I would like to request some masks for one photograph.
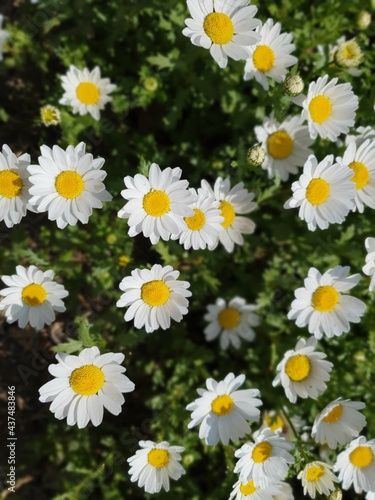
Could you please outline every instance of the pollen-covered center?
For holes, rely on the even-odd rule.
[[[141,290],[141,297],[144,302],[152,307],[156,306],[160,306],[166,303],[170,296],[170,290],[163,280],[153,280],[142,285]]]
[[[256,492],[257,490],[257,489],[254,484],[253,480],[250,480],[248,483],[240,485],[240,492],[244,495],[250,495]]]
[[[70,385],[74,392],[81,395],[88,396],[95,394],[101,389],[105,381],[104,375],[101,369],[94,365],[85,365],[81,367],[74,370],[71,375],[69,381]]]
[[[277,131],[269,136],[267,140],[267,146],[269,154],[276,160],[282,160],[290,156],[293,151],[294,145],[294,141],[288,133],[284,131]]]
[[[210,14],[205,18],[203,26],[206,35],[210,38],[213,43],[221,45],[225,45],[231,41],[234,35],[234,26],[232,21],[230,17],[223,13],[215,12]]]
[[[224,416],[230,413],[232,410],[234,406],[234,401],[232,397],[228,395],[222,395],[217,397],[213,400],[211,404],[211,408],[213,412],[214,413],[219,416]]]
[[[170,211],[170,206],[171,204],[169,196],[163,191],[159,190],[152,190],[144,196],[143,201],[143,207],[146,213],[151,216],[155,217],[159,217],[164,215]]]
[[[100,97],[100,91],[98,87],[94,83],[88,82],[80,83],[76,89],[76,94],[79,101],[86,105],[93,105],[97,103]]]
[[[322,95],[320,95],[315,97],[310,101],[309,108],[311,119],[315,122],[320,124],[326,121],[330,117],[332,110],[332,105],[330,99]]]
[[[23,302],[29,306],[39,306],[45,302],[47,295],[45,288],[41,284],[32,283],[23,288],[21,295]]]
[[[324,467],[320,465],[313,465],[307,469],[306,476],[307,481],[313,482],[314,481],[318,481],[324,474]]]
[[[361,190],[363,188],[368,184],[369,180],[369,171],[368,169],[363,163],[354,161],[349,164],[349,168],[350,168],[354,171],[354,175],[350,180],[356,184],[356,188],[357,190]]]
[[[311,369],[311,364],[309,358],[305,355],[300,354],[290,357],[286,363],[285,368],[285,373],[292,381],[296,382],[300,382],[306,379],[310,375]]]
[[[307,201],[314,205],[319,205],[325,202],[328,197],[330,193],[330,188],[328,182],[320,178],[312,179],[306,189],[306,197]]]
[[[253,63],[256,69],[261,72],[266,72],[270,70],[274,66],[275,60],[275,55],[273,50],[269,46],[265,45],[259,45],[255,50],[253,54]]]
[[[252,454],[252,458],[255,463],[262,463],[266,461],[271,456],[273,447],[272,446],[269,442],[265,441],[264,442],[258,443],[253,449]]]
[[[366,446],[359,446],[356,448],[350,453],[349,458],[350,461],[355,467],[362,468],[368,467],[372,462],[373,460],[373,453],[370,447]]]
[[[236,308],[230,307],[228,307],[224,309],[218,314],[218,321],[220,325],[223,329],[228,329],[228,330],[236,328],[240,322],[241,318],[241,314],[240,313]]]
[[[199,230],[203,228],[205,224],[205,217],[204,213],[200,210],[196,208],[194,210],[194,215],[190,217],[184,217],[184,219],[189,229],[194,231]]]
[[[338,303],[340,295],[338,291],[334,287],[330,286],[321,286],[316,289],[312,296],[312,305],[317,311],[322,312],[328,312],[334,309]]]
[[[62,171],[57,177],[55,183],[55,187],[57,192],[63,197],[67,199],[73,199],[79,196],[83,192],[84,188],[84,182],[81,175],[74,171]]]
[[[280,428],[284,429],[285,424],[281,416],[279,415],[278,415],[275,417],[269,416],[271,415],[266,415],[265,417],[265,421],[268,428],[269,427],[271,431],[275,431]]]
[[[224,221],[222,222],[222,226],[226,229],[231,226],[235,219],[236,214],[234,208],[232,204],[226,201],[221,201],[219,208],[221,209],[221,214],[224,218]]]
[[[338,405],[331,409],[329,413],[323,418],[323,421],[327,423],[333,423],[338,421],[341,417],[343,412],[343,408],[341,404],[338,404]]]
[[[4,170],[0,172],[0,196],[8,198],[13,198],[19,195],[23,187],[23,183],[22,180],[18,174],[10,170]]]
[[[164,449],[160,449],[154,448],[148,454],[147,459],[149,464],[154,467],[159,469],[167,466],[170,460],[170,455],[168,451]]]

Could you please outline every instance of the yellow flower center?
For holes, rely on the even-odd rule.
[[[288,133],[284,131],[277,131],[269,136],[267,140],[267,146],[269,154],[275,159],[282,160],[290,156],[293,151],[294,145],[294,141]]]
[[[234,405],[234,401],[232,397],[228,395],[222,395],[217,397],[212,401],[211,406],[213,413],[214,413],[219,416],[224,416],[228,414],[232,411]]]
[[[324,422],[329,423],[333,423],[338,421],[341,417],[343,412],[343,408],[341,404],[339,404],[333,408],[332,409],[323,419]]]
[[[81,176],[77,172],[73,171],[62,171],[57,177],[55,183],[55,187],[57,192],[63,197],[67,199],[72,199],[77,197],[83,192],[84,188],[84,182]]]
[[[170,460],[170,455],[168,451],[164,449],[160,449],[154,448],[148,454],[148,455],[147,459],[149,464],[154,467],[159,469],[167,466]]]
[[[334,309],[339,301],[339,294],[335,288],[331,286],[322,286],[317,288],[312,297],[312,305],[317,311],[322,312],[328,312]]]
[[[350,179],[351,181],[356,183],[356,188],[357,190],[361,190],[363,188],[368,184],[369,180],[369,173],[368,169],[363,163],[354,161],[349,164],[349,168],[351,168],[354,172],[354,176]]]
[[[219,208],[221,209],[221,214],[224,218],[224,221],[222,222],[222,226],[226,229],[231,226],[233,222],[235,219],[235,212],[234,208],[232,204],[226,201],[221,201]]]
[[[161,280],[153,280],[142,285],[141,290],[141,297],[144,302],[152,307],[156,306],[160,306],[164,304],[168,301],[170,294],[170,290],[168,286]]]
[[[205,18],[203,27],[205,32],[214,44],[224,45],[228,43],[232,40],[234,33],[234,26],[232,21],[230,17],[223,13],[215,12],[210,14]]]
[[[324,474],[324,467],[320,465],[314,466],[316,465],[309,467],[307,470],[306,477],[307,481],[313,482],[314,481],[318,481]]]
[[[152,190],[144,196],[143,201],[143,207],[146,213],[151,216],[155,217],[159,217],[164,215],[170,211],[170,199],[168,195],[164,191],[158,190]]]
[[[218,314],[218,321],[220,325],[223,329],[228,329],[228,330],[236,328],[240,322],[241,318],[241,316],[240,312],[236,309],[232,307],[228,307],[224,309]]]
[[[322,95],[320,95],[313,98],[310,102],[309,106],[309,110],[311,118],[314,122],[319,123],[319,124],[324,122],[328,119],[331,114],[332,109],[332,105],[330,99]]]
[[[306,379],[310,375],[311,369],[311,364],[309,358],[305,355],[297,355],[290,357],[286,363],[285,368],[285,372],[290,379],[295,382],[300,382]]]
[[[271,431],[275,431],[280,428],[282,428],[283,429],[285,425],[283,419],[278,415],[275,417],[271,417],[270,415],[266,415],[265,417],[265,421],[268,428],[269,427]]]
[[[253,449],[252,454],[252,458],[255,463],[262,463],[264,462],[271,456],[272,452],[272,446],[269,442],[265,441],[264,442],[258,443]]]
[[[253,63],[256,69],[261,72],[266,72],[270,70],[274,65],[275,59],[275,55],[273,50],[269,46],[265,45],[259,45],[255,50],[253,54]]]
[[[55,108],[51,106],[47,105],[48,106],[42,107],[40,111],[43,123],[46,125],[54,124],[59,122],[60,118],[59,111]]]
[[[93,105],[97,103],[100,97],[100,91],[98,87],[94,84],[90,82],[84,82],[80,83],[76,89],[76,94],[79,101],[86,105]]]
[[[194,215],[190,217],[184,217],[184,219],[189,229],[195,231],[195,230],[199,230],[203,228],[205,224],[205,217],[204,213],[200,210],[198,209],[194,209]]]
[[[89,396],[97,393],[102,387],[105,381],[104,375],[101,369],[94,365],[85,365],[81,367],[74,370],[71,375],[69,381],[71,388],[78,394],[85,396]]]
[[[44,287],[39,284],[33,283],[28,285],[23,289],[21,294],[23,302],[29,306],[39,306],[43,304],[47,297],[47,293]]]
[[[23,187],[23,183],[22,180],[18,174],[10,170],[4,170],[0,172],[0,196],[8,198],[13,198],[19,195]]]
[[[326,201],[330,193],[330,188],[328,183],[322,179],[318,178],[316,179],[312,179],[306,189],[306,199],[313,205],[319,205]]]
[[[258,490],[257,489],[254,485],[253,479],[252,481],[251,479],[248,483],[240,485],[240,492],[244,495],[249,495],[254,493]]]
[[[350,462],[356,467],[360,468],[364,468],[368,466],[372,463],[373,459],[373,453],[370,447],[366,446],[359,446],[356,448],[350,453],[349,458]]]

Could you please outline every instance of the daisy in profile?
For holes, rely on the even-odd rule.
[[[112,200],[112,196],[106,191],[103,182],[107,174],[101,168],[104,163],[104,159],[98,158],[94,160],[92,154],[86,153],[86,144],[82,142],[75,147],[70,146],[65,150],[55,145],[52,149],[46,146],[41,146],[41,154],[38,165],[30,165],[28,169],[32,186],[29,191],[32,196],[30,203],[36,206],[38,213],[47,211],[49,220],[56,221],[58,227],[62,229],[69,225],[76,225],[78,221],[86,225],[94,208],[102,208],[103,202]]]
[[[367,275],[367,276],[371,276],[371,281],[369,287],[369,291],[373,291],[375,287],[375,238],[369,237],[365,239],[365,246],[368,253],[366,257],[366,264],[362,269],[363,273]]]
[[[170,266],[163,267],[156,263],[150,270],[146,269],[136,269],[132,271],[131,276],[125,277],[120,284],[120,289],[125,292],[117,302],[117,307],[129,307],[124,316],[125,321],[130,321],[134,319],[134,326],[139,329],[145,327],[147,333],[150,333],[159,328],[165,330],[169,328],[171,323],[171,319],[178,322],[182,320],[183,315],[187,314],[189,305],[187,297],[192,295],[188,288],[190,287],[190,283],[186,281],[178,281],[179,273]]]
[[[278,82],[284,81],[288,68],[294,65],[298,62],[297,57],[290,55],[295,49],[295,45],[292,43],[293,39],[292,35],[288,33],[281,34],[281,23],[274,23],[272,19],[268,19],[266,23],[257,27],[256,32],[260,34],[260,39],[256,44],[249,47],[250,57],[246,60],[244,79],[248,80],[255,78],[266,91],[270,90],[267,76]]]
[[[297,397],[317,399],[327,388],[326,382],[330,380],[330,371],[332,370],[333,364],[325,360],[326,354],[319,352],[315,352],[317,341],[313,336],[307,340],[300,339],[293,350],[289,350],[285,353],[282,361],[278,364],[277,369],[278,373],[272,384],[274,387],[280,384],[284,387],[286,395],[290,402],[296,403]]]
[[[278,487],[282,489],[281,490],[278,494],[273,496],[273,500],[294,500],[295,497],[294,497],[292,488],[289,483],[283,482],[279,483],[278,482]]]
[[[256,309],[256,306],[247,304],[243,298],[235,297],[228,302],[221,298],[216,299],[216,304],[212,304],[207,306],[208,313],[203,318],[210,323],[204,330],[206,341],[211,341],[218,337],[220,338],[220,345],[221,349],[226,350],[231,344],[235,349],[239,349],[241,344],[241,338],[249,342],[255,340],[255,333],[252,327],[260,324],[260,317],[252,312]]]
[[[357,402],[349,400],[343,400],[339,398],[327,405],[324,409],[315,419],[312,431],[312,436],[318,444],[327,444],[329,448],[334,449],[339,445],[345,445],[358,436],[366,424],[366,418],[358,410],[364,409],[366,405],[362,402]]]
[[[275,499],[273,495],[280,493],[280,486],[275,484],[268,486],[264,488],[255,487],[253,479],[246,482],[238,481],[234,484],[233,489],[230,495],[229,500],[271,500]]]
[[[310,83],[306,99],[302,102],[302,119],[307,120],[311,138],[315,140],[319,136],[324,139],[327,138],[332,141],[336,141],[339,135],[343,133],[347,133],[354,124],[355,116],[358,105],[358,97],[354,94],[350,83],[341,84],[337,84],[339,78],[334,78],[328,82],[328,75],[321,77],[315,82]]]
[[[187,471],[180,465],[181,455],[185,448],[179,446],[170,446],[167,441],[157,443],[150,441],[139,441],[140,450],[139,448],[134,455],[127,460],[130,465],[129,473],[131,476],[131,482],[138,482],[138,486],[143,489],[148,493],[159,493],[162,487],[168,492],[170,488],[170,479],[177,480]]]
[[[244,483],[252,479],[256,487],[265,488],[270,485],[277,483],[285,478],[288,472],[289,464],[294,463],[294,457],[289,453],[295,446],[280,436],[280,430],[273,432],[267,427],[257,437],[254,443],[247,443],[235,452],[235,457],[239,459],[235,467],[234,472],[239,474],[239,479]]]
[[[347,448],[338,455],[337,460],[334,466],[334,470],[339,472],[339,479],[342,483],[342,488],[346,490],[353,486],[356,493],[369,492],[375,491],[375,439],[367,441],[365,437],[361,436],[351,442]]]
[[[193,44],[210,50],[211,55],[221,68],[226,68],[229,57],[235,60],[246,60],[248,56],[247,46],[255,44],[260,38],[259,34],[254,31],[261,22],[254,17],[258,9],[254,6],[249,6],[249,0],[216,0],[213,3],[202,0],[187,0],[187,6],[192,17],[185,20],[186,27],[183,31],[184,35],[190,38]]]
[[[266,152],[266,157],[261,167],[268,172],[268,177],[272,179],[275,175],[279,175],[282,181],[288,180],[290,174],[294,174],[298,173],[298,168],[304,165],[307,159],[312,153],[310,147],[313,142],[309,134],[308,127],[304,125],[300,116],[288,116],[282,123],[278,123],[272,115],[270,118],[265,118],[262,126],[255,126],[255,132],[257,139],[262,145]]]
[[[118,217],[128,219],[129,230],[128,235],[133,237],[142,232],[145,237],[149,237],[152,244],[156,244],[160,239],[168,241],[172,235],[178,236],[183,231],[187,231],[187,226],[183,217],[193,217],[196,212],[189,206],[196,201],[195,196],[187,189],[188,181],[180,179],[183,171],[179,168],[168,168],[161,170],[157,164],[151,164],[148,178],[140,174],[136,174],[134,178],[129,176],[124,178],[126,189],[121,192],[122,197],[128,202],[118,213]]]
[[[222,229],[219,234],[219,240],[228,252],[233,252],[235,244],[240,245],[244,245],[244,240],[242,234],[252,234],[255,229],[255,223],[246,217],[243,217],[242,214],[247,214],[253,211],[258,205],[253,202],[254,194],[244,188],[244,183],[240,182],[231,188],[231,184],[229,179],[223,180],[220,176],[215,182],[213,190],[206,180],[201,181],[201,188],[207,191],[214,196],[216,200],[220,202],[221,215],[225,218],[222,224]]]
[[[115,90],[116,85],[112,84],[108,78],[101,78],[101,73],[99,67],[95,67],[91,72],[86,68],[81,70],[71,65],[67,74],[61,77],[63,88],[65,92],[59,102],[64,105],[68,105],[73,107],[73,113],[83,115],[90,113],[94,119],[100,120],[100,111],[104,109],[105,105],[113,99],[109,94]]]
[[[20,328],[25,328],[28,322],[33,327],[40,330],[45,325],[50,325],[55,319],[55,312],[64,312],[66,309],[62,300],[69,295],[63,286],[53,281],[54,276],[54,272],[50,270],[44,272],[32,265],[28,269],[20,265],[16,267],[16,274],[10,276],[4,275],[1,279],[8,286],[0,291],[0,296],[4,296],[0,303],[0,310],[4,311],[8,323],[13,323],[17,321]]]
[[[288,319],[295,320],[298,327],[308,326],[309,332],[319,340],[325,335],[329,338],[347,333],[350,328],[350,322],[359,323],[366,309],[365,303],[354,297],[342,294],[357,285],[361,278],[360,274],[349,275],[350,267],[335,266],[322,275],[316,268],[309,268],[308,276],[304,281],[304,287],[295,290],[296,299],[292,302],[291,309],[288,315]]]
[[[253,422],[259,420],[260,411],[257,407],[263,404],[258,397],[260,395],[259,390],[255,389],[238,390],[245,380],[245,375],[236,376],[230,372],[223,381],[218,382],[211,378],[207,379],[206,384],[207,389],[198,389],[197,391],[200,397],[186,407],[187,410],[192,412],[191,421],[188,425],[189,430],[190,429],[200,424],[199,435],[199,439],[204,439],[207,445],[215,445],[220,441],[225,445],[231,441],[235,441],[243,437],[251,432],[248,420]]]
[[[331,466],[321,461],[315,461],[307,464],[298,474],[297,478],[301,480],[304,490],[304,495],[308,495],[314,499],[317,492],[321,495],[329,496],[331,492],[335,490],[335,482],[339,482],[338,478],[333,474]]]
[[[374,129],[370,126],[365,126],[367,127],[360,126],[355,130],[356,134],[349,134],[345,136],[345,143],[348,147],[350,143],[355,142],[357,146],[357,148],[364,142],[368,139],[375,140],[375,129]]]
[[[28,153],[17,157],[7,145],[3,145],[0,155],[0,221],[4,221],[5,225],[10,228],[16,224],[20,223],[21,219],[26,215],[27,209],[32,209],[29,203],[30,198],[29,191],[30,185],[27,168],[30,163],[30,157]]]
[[[58,420],[67,419],[67,425],[72,426],[77,424],[79,428],[84,428],[91,421],[94,426],[100,425],[103,419],[104,407],[113,415],[120,415],[121,407],[125,400],[122,394],[132,392],[135,386],[123,373],[127,370],[121,365],[125,357],[123,353],[112,353],[100,354],[98,347],[84,348],[78,356],[61,353],[56,354],[57,364],[50,365],[48,370],[55,378],[42,386],[39,390],[40,395],[39,400],[44,403],[51,403],[50,410]]]
[[[343,158],[338,157],[336,160],[340,165],[348,166],[354,174],[351,180],[355,185],[356,191],[356,195],[354,199],[355,204],[353,211],[357,210],[362,214],[366,205],[375,210],[375,140],[368,139],[359,146],[357,146],[355,142],[350,143],[345,152]]]
[[[298,181],[293,182],[292,186],[293,196],[284,204],[284,208],[288,209],[293,208],[299,208],[299,219],[307,221],[308,229],[314,232],[318,226],[321,229],[327,229],[331,223],[343,223],[348,213],[354,208],[354,199],[356,195],[355,183],[350,180],[353,178],[353,170],[346,166],[335,163],[333,155],[328,155],[319,164],[317,159],[314,155],[310,155],[305,164],[303,169],[303,173]]]
[[[204,249],[207,247],[210,249],[216,246],[222,226],[223,219],[219,205],[220,203],[208,193],[201,189],[198,196],[195,189],[191,188],[190,193],[198,200],[189,206],[194,211],[194,215],[188,217],[184,217],[186,228],[178,235],[172,235],[170,239],[179,239],[179,243],[183,245],[186,251],[192,248],[195,250]]]
[[[268,428],[272,431],[280,430],[280,436],[284,437],[289,440],[295,439],[295,436],[289,422],[285,416],[285,412],[288,416],[289,412],[287,407],[283,407],[283,411],[279,411],[277,412],[273,410],[265,411],[263,415],[263,419],[261,427],[252,434],[255,439],[263,429]],[[289,419],[292,423],[295,431],[299,434],[304,424],[304,422],[299,416],[295,415],[293,416],[289,416]]]
[[[5,30],[2,29],[2,27],[4,16],[0,14],[0,61],[2,61],[3,57],[2,49],[9,35],[9,32]]]

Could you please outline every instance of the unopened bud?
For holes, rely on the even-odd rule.
[[[369,11],[360,11],[357,17],[357,27],[361,30],[365,30],[370,25],[371,21],[371,13],[367,12]]]
[[[284,89],[286,94],[291,97],[295,97],[299,95],[303,92],[305,86],[302,78],[297,74],[298,75],[290,75],[285,79],[284,84]]]
[[[254,145],[248,150],[247,155],[247,159],[248,163],[252,166],[261,166],[263,163],[266,157],[266,153],[262,146],[260,145]]]

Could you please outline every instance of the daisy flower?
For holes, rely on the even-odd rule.
[[[359,146],[354,142],[350,143],[345,152],[343,158],[338,157],[336,160],[340,165],[347,166],[351,169],[354,174],[351,180],[355,185],[356,191],[356,195],[354,199],[355,205],[353,211],[357,210],[362,214],[365,206],[375,209],[375,140],[368,139]]]
[[[9,32],[5,30],[1,29],[2,27],[4,16],[0,14],[0,62],[3,58],[3,56],[2,49],[4,44],[9,35]]]
[[[244,189],[244,183],[240,182],[231,188],[230,180],[219,177],[215,182],[213,190],[206,180],[201,181],[201,188],[207,191],[214,196],[216,200],[220,202],[221,215],[225,218],[222,224],[222,229],[219,234],[220,241],[228,252],[233,252],[235,244],[240,245],[244,245],[244,240],[242,234],[252,234],[255,229],[255,224],[252,220],[237,214],[247,214],[254,210],[258,205],[252,201],[254,197],[254,193],[250,193],[247,189]]]
[[[165,330],[169,328],[171,323],[171,318],[179,323],[184,315],[188,313],[188,302],[187,298],[193,294],[188,290],[190,283],[186,281],[178,281],[179,273],[170,266],[163,267],[156,263],[150,270],[146,269],[136,269],[132,271],[131,276],[125,277],[119,285],[121,290],[125,292],[117,302],[117,307],[129,307],[124,316],[125,321],[130,321],[134,319],[134,326],[139,329],[145,326],[146,332],[150,333],[159,328]]]
[[[285,406],[282,411],[277,412],[273,410],[267,411],[264,412],[262,424],[260,428],[252,434],[255,439],[263,429],[268,428],[272,431],[281,430],[280,436],[284,437],[289,440],[295,439],[295,436],[289,422],[283,413],[289,414],[288,410]],[[304,422],[299,416],[295,415],[296,416],[289,416],[294,428],[297,433],[303,428]]]
[[[86,68],[81,70],[71,65],[67,74],[61,77],[64,92],[63,97],[59,100],[60,104],[72,106],[74,115],[78,113],[82,116],[90,113],[94,119],[100,120],[100,111],[104,109],[105,105],[113,99],[109,94],[115,90],[116,85],[112,84],[108,78],[102,79],[99,67],[95,67],[91,72]]]
[[[337,66],[347,69],[349,74],[353,76],[360,76],[362,72],[356,68],[360,65],[363,55],[360,47],[355,39],[347,40],[343,36],[337,41],[337,45],[332,49],[334,62],[335,62]]]
[[[216,0],[213,2],[202,0],[187,0],[187,6],[192,17],[185,20],[186,27],[182,33],[186,36],[190,38],[193,44],[210,50],[211,55],[221,68],[226,68],[229,57],[235,60],[246,60],[248,56],[247,46],[251,46],[260,39],[259,34],[254,31],[261,22],[254,17],[258,9],[254,6],[249,6],[249,0]]]
[[[302,120],[300,116],[288,116],[280,125],[272,116],[269,118],[265,118],[262,126],[256,126],[254,130],[258,141],[261,143],[266,151],[266,158],[261,167],[268,172],[268,177],[273,178],[277,173],[283,182],[288,180],[290,174],[294,174],[298,173],[298,168],[304,165],[307,159],[312,153],[310,147],[313,142],[309,134],[308,127],[302,124]]]
[[[345,138],[345,143],[348,147],[350,143],[355,142],[357,146],[357,148],[364,142],[368,139],[375,140],[375,129],[374,129],[370,126],[363,127],[361,126],[355,130],[356,134],[355,135],[351,134],[346,135]]]
[[[300,339],[293,350],[289,350],[285,353],[282,361],[278,364],[277,369],[278,373],[272,384],[274,387],[281,384],[284,388],[287,398],[293,403],[297,402],[297,397],[317,399],[327,388],[326,383],[330,378],[329,372],[332,370],[333,364],[325,360],[327,354],[320,352],[315,352],[317,341],[313,336],[307,340]]]
[[[354,200],[356,193],[355,185],[351,180],[353,176],[353,170],[346,166],[335,163],[333,155],[328,155],[319,163],[314,155],[310,155],[303,168],[303,172],[298,181],[293,182],[292,186],[293,196],[284,204],[284,208],[299,208],[299,219],[307,221],[308,229],[314,232],[318,226],[321,229],[327,229],[331,223],[343,223],[348,213],[354,208]]]
[[[321,77],[315,82],[310,83],[306,99],[302,102],[302,118],[307,120],[311,138],[315,139],[319,136],[324,139],[327,138],[332,141],[336,141],[339,135],[348,132],[350,127],[354,126],[355,115],[358,105],[358,97],[353,94],[351,83],[337,84],[339,78],[334,78],[328,82],[328,75]]]
[[[45,325],[50,325],[55,319],[55,312],[64,312],[66,309],[62,300],[69,295],[63,286],[53,281],[54,276],[54,272],[51,270],[44,272],[32,265],[28,269],[20,265],[16,267],[16,274],[9,276],[5,275],[1,278],[8,288],[0,289],[0,294],[3,298],[0,303],[0,310],[4,311],[8,323],[13,323],[17,321],[20,328],[24,328],[28,322],[33,327],[40,330]]]
[[[348,400],[342,400],[342,398],[338,398],[327,405],[324,409],[315,419],[312,431],[312,436],[318,444],[327,444],[329,448],[334,449],[339,445],[345,445],[358,436],[363,428],[366,424],[366,418],[358,411],[366,407],[365,403]]]
[[[315,461],[307,464],[298,474],[297,478],[301,480],[304,490],[304,495],[308,495],[314,499],[317,491],[321,495],[329,496],[331,492],[335,490],[335,482],[339,482],[338,478],[333,474],[331,466],[321,461]]]
[[[190,193],[198,200],[189,206],[194,211],[194,215],[184,218],[187,227],[178,235],[172,235],[172,239],[179,239],[179,243],[183,245],[186,251],[192,248],[195,250],[204,249],[207,247],[210,249],[216,246],[222,226],[223,219],[219,205],[220,203],[208,193],[201,189],[198,196],[195,189],[191,188]]]
[[[217,382],[211,378],[207,379],[206,384],[207,389],[198,389],[197,391],[200,397],[186,407],[187,411],[192,411],[191,420],[187,427],[190,429],[200,424],[199,435],[199,439],[205,439],[206,444],[211,445],[215,445],[220,441],[225,445],[231,441],[235,441],[252,432],[247,420],[254,421],[259,421],[260,411],[257,407],[262,405],[261,399],[256,399],[260,394],[258,389],[238,390],[245,380],[245,375],[240,375],[236,377],[233,373],[229,373],[223,381]]]
[[[48,211],[49,220],[56,220],[57,225],[61,230],[68,225],[75,225],[79,220],[82,224],[87,224],[94,208],[102,208],[103,202],[112,200],[112,196],[105,189],[103,181],[107,174],[101,168],[104,163],[104,159],[100,158],[94,160],[92,154],[85,153],[86,144],[82,142],[75,147],[69,145],[66,151],[56,145],[51,149],[45,145],[41,147],[41,154],[38,165],[30,165],[28,169],[32,186],[29,191],[32,196],[30,203],[35,204],[38,212]]]
[[[253,479],[246,482],[238,481],[234,484],[233,489],[230,495],[229,500],[273,500],[274,496],[273,495],[277,494],[281,491],[279,485],[270,485],[264,488],[255,487]]]
[[[39,390],[40,395],[39,400],[44,403],[51,403],[50,410],[58,420],[67,419],[67,425],[72,426],[77,424],[79,428],[84,428],[91,421],[94,426],[98,426],[102,422],[104,407],[113,415],[120,415],[121,407],[125,400],[122,394],[132,392],[135,387],[128,377],[122,374],[127,370],[121,365],[125,357],[123,353],[112,353],[100,354],[98,347],[84,348],[78,356],[61,353],[56,354],[57,364],[50,365],[48,370],[55,378],[42,386]]]
[[[133,237],[140,233],[149,238],[152,244],[156,244],[160,238],[165,241],[169,240],[172,234],[176,236],[188,229],[183,217],[193,217],[195,212],[189,205],[196,201],[194,195],[187,189],[188,181],[180,179],[182,172],[180,168],[168,168],[161,170],[157,164],[151,164],[148,178],[140,174],[136,174],[133,178],[129,176],[124,178],[126,189],[121,192],[122,197],[128,201],[124,207],[117,213],[119,218],[128,218],[129,236]]]
[[[220,298],[216,299],[216,304],[212,304],[207,306],[208,313],[203,318],[210,323],[204,330],[205,337],[208,342],[213,340],[219,336],[221,349],[226,350],[231,345],[236,349],[240,349],[241,339],[248,341],[253,341],[255,337],[255,333],[251,326],[258,326],[260,322],[259,316],[253,313],[257,306],[247,304],[243,298],[235,297],[227,303],[224,299]]]
[[[356,493],[369,492],[375,491],[375,439],[367,441],[365,437],[361,436],[351,442],[347,449],[340,453],[334,466],[334,470],[339,472],[339,479],[342,483],[342,488],[346,490],[353,484]]]
[[[362,269],[363,273],[367,275],[367,276],[371,276],[371,281],[369,287],[369,291],[373,291],[375,287],[375,238],[369,237],[365,239],[365,246],[368,253],[366,257],[366,264]]]
[[[31,185],[29,181],[27,168],[30,163],[30,157],[28,153],[17,157],[7,145],[3,145],[0,155],[0,221],[4,221],[5,225],[10,228],[16,224],[20,223],[21,219],[26,215],[27,209],[32,209],[29,203],[30,196],[28,191]]]
[[[356,298],[342,294],[357,285],[361,278],[360,274],[349,275],[350,267],[335,266],[322,275],[316,268],[309,268],[308,276],[304,281],[304,287],[295,290],[296,299],[292,302],[291,309],[288,315],[288,319],[295,320],[298,327],[308,326],[309,332],[319,339],[325,335],[329,338],[348,332],[350,328],[350,322],[359,323],[366,309],[365,303]]]
[[[274,24],[273,19],[268,19],[265,24],[257,26],[256,32],[260,34],[260,40],[254,45],[249,47],[250,57],[246,60],[244,79],[248,80],[255,78],[262,87],[267,91],[269,90],[268,76],[277,82],[283,81],[287,72],[287,68],[297,63],[298,59],[290,54],[295,50],[295,46],[292,42],[294,37],[290,34],[286,33],[281,34],[281,23]]]
[[[247,443],[235,452],[235,457],[239,459],[235,467],[234,472],[239,474],[239,478],[244,484],[252,478],[256,487],[265,488],[270,485],[277,483],[285,478],[288,472],[288,464],[294,463],[294,458],[289,452],[295,446],[284,438],[280,436],[280,429],[274,432],[266,427],[257,437],[254,443]]]
[[[129,472],[132,482],[138,481],[138,486],[151,494],[160,492],[162,487],[168,492],[170,488],[170,478],[177,480],[186,472],[180,463],[181,457],[180,453],[184,451],[184,448],[180,446],[170,446],[167,441],[157,443],[150,441],[140,441],[138,445],[142,448],[137,450],[135,454],[127,460],[131,466]]]
[[[61,115],[59,110],[55,107],[51,105],[46,105],[41,108],[40,111],[41,118],[43,123],[46,127],[58,125],[60,123],[61,119]]]
[[[281,490],[279,494],[273,496],[273,500],[294,500],[294,497],[292,488],[289,483],[283,482],[282,482],[277,485],[281,488]]]

